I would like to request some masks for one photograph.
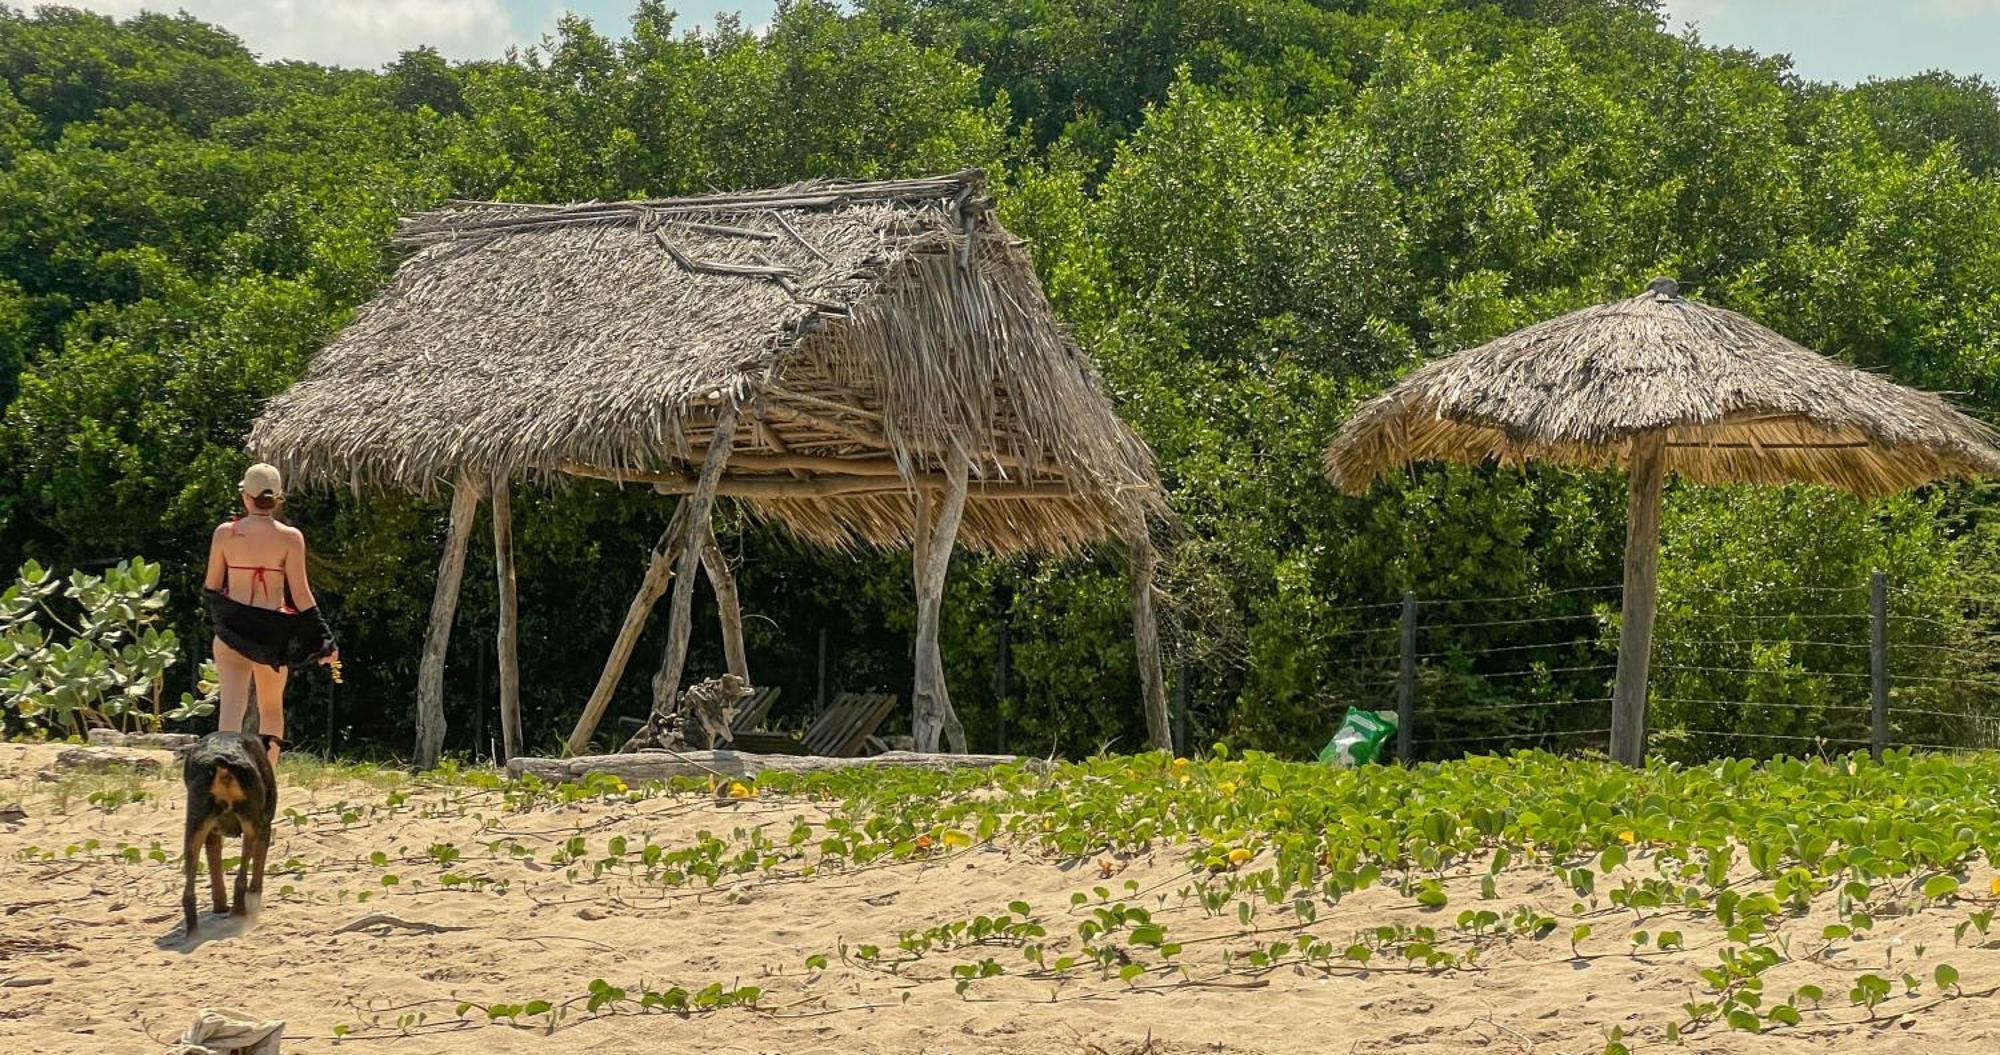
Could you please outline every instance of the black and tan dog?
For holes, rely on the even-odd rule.
[[[197,927],[196,894],[197,853],[205,850],[215,911],[220,914],[232,912],[225,890],[222,866],[223,836],[242,836],[241,861],[235,879],[234,916],[247,916],[250,910],[247,895],[261,897],[265,860],[270,844],[276,809],[276,778],[266,750],[258,737],[236,732],[210,733],[189,750],[184,761],[184,781],[189,799],[183,847],[185,876],[183,903],[187,936],[193,936]]]

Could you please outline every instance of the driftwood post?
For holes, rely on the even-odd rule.
[[[498,596],[497,662],[499,707],[502,732],[503,760],[514,757],[521,748],[521,728],[518,653],[518,614],[516,574],[512,550],[511,505],[508,481],[503,478],[493,481],[490,496]]]
[[[480,487],[475,480],[461,476],[455,482],[445,548],[440,562],[430,619],[420,665],[417,704],[416,762],[420,768],[433,768],[440,759],[446,728],[443,706],[443,687],[447,646],[458,600],[466,552],[480,497]]]
[[[718,413],[699,477],[693,493],[685,499],[687,514],[669,610],[668,642],[662,665],[652,684],[653,712],[666,714],[672,706],[683,674],[690,635],[695,574],[701,560],[704,538],[712,534],[711,517],[717,485],[730,454],[738,409],[732,404],[724,404]]]
[[[648,617],[670,582],[685,533],[687,502],[681,501],[652,551],[642,582],[630,605],[598,681],[565,747],[566,755],[580,754],[588,744],[610,701]]]
[[[1131,595],[1138,670],[1150,745],[1155,750],[1174,751],[1174,745],[1167,704],[1157,622],[1154,607],[1153,588],[1158,559],[1144,518],[1141,514],[1134,517],[1130,530],[1130,553],[1132,565]]]
[[[936,752],[941,732],[954,753],[966,752],[963,728],[952,707],[945,682],[938,639],[944,585],[967,495],[969,463],[964,453],[954,451],[947,461],[947,485],[935,524],[931,517],[929,492],[920,490],[915,495],[915,526],[912,561],[918,604],[913,730],[917,752]]]
[[[739,595],[733,574],[719,545],[711,525],[704,533],[701,552],[701,564],[716,594],[720,628],[728,670],[748,683],[749,675],[743,636],[743,626]]]
[[[1643,765],[1646,746],[1647,686],[1653,625],[1656,610],[1660,520],[1666,434],[1662,429],[1632,438],[1629,471],[1628,514],[1621,624],[1611,724],[1611,752],[1614,761],[1630,766]]]

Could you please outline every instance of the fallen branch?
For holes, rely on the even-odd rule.
[[[424,934],[433,934],[469,930],[471,927],[442,925],[418,921],[414,922],[384,913],[376,913],[365,916],[335,930],[332,934],[340,934],[358,931],[377,926],[384,926],[394,929],[401,929]]]

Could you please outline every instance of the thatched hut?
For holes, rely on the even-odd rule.
[[[1630,474],[1622,625],[1613,707],[1613,757],[1635,765],[1643,757],[1645,692],[1655,600],[1661,486],[1667,471],[1702,483],[1818,483],[1875,498],[1944,477],[2000,474],[1994,432],[1934,395],[1837,363],[1735,312],[1685,299],[1670,279],[1659,279],[1639,296],[1575,311],[1426,365],[1356,411],[1326,451],[1326,468],[1333,481],[1351,494],[1362,494],[1379,475],[1418,460],[1515,465],[1534,459],[1582,467],[1627,466]]]
[[[1125,540],[1135,554],[1135,614],[1150,727],[1159,741],[1166,727],[1152,612],[1147,518],[1166,511],[1150,452],[1113,410],[1090,366],[1053,317],[1022,245],[995,220],[979,172],[930,179],[875,183],[813,183],[751,193],[559,206],[463,202],[404,221],[396,241],[415,250],[390,283],[256,420],[249,446],[303,483],[455,494],[419,689],[419,760],[434,760],[442,743],[442,662],[467,538],[480,496],[491,495],[502,583],[502,709],[510,756],[518,744],[507,504],[509,481],[585,477],[646,485],[681,498],[569,747],[587,744],[653,605],[673,584],[668,653],[654,687],[656,701],[678,691],[685,659],[695,567],[702,564],[718,589],[731,667],[743,666],[732,585],[709,526],[713,501],[729,498],[827,548],[912,547],[919,608],[915,727],[920,748],[933,750],[941,734],[964,750],[943,680],[936,639],[943,581],[955,543],[985,552],[1067,552],[1108,539]]]

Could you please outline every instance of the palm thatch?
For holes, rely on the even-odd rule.
[[[815,183],[744,194],[562,206],[462,203],[404,221],[397,240],[417,250],[392,281],[256,420],[248,446],[302,483],[429,491],[454,479],[579,476],[651,483],[670,494],[690,487],[724,405],[738,408],[722,490],[808,539],[834,547],[908,544],[912,534],[911,497],[957,453],[970,458],[974,480],[959,539],[976,549],[1065,551],[1128,531],[1133,515],[1165,509],[1150,452],[1114,411],[1091,367],[1054,319],[1022,246],[993,218],[977,171],[942,178],[881,183]]]
[[[1735,312],[1681,298],[1672,280],[1661,280],[1637,297],[1575,311],[1426,365],[1356,411],[1326,453],[1326,470],[1342,489],[1359,495],[1383,472],[1421,459],[1515,464],[1534,459],[1580,466],[1625,465],[1633,436],[1666,432],[1665,470],[1701,483],[1820,483],[1874,498],[1940,478],[2000,473],[1994,431],[1952,408],[1944,399],[1829,360]]]

